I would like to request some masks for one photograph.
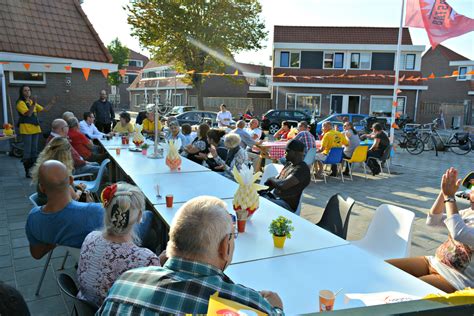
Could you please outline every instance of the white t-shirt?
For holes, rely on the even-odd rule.
[[[262,130],[260,128],[256,128],[252,130],[251,128],[247,128],[246,130],[249,135],[255,140],[259,140],[262,134]],[[257,137],[254,136],[257,135]]]
[[[226,112],[219,111],[217,115],[218,126],[221,127],[226,127],[230,125],[230,121],[232,120],[232,115],[230,111],[224,111]]]

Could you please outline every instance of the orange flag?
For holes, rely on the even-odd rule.
[[[207,76],[208,76],[212,73],[209,71],[207,72],[203,72],[202,75]]]
[[[435,78],[435,74],[433,72],[427,77],[430,79],[434,79]]]
[[[50,64],[45,64],[44,67],[48,69],[52,67],[51,66]]]
[[[126,69],[119,69],[119,71],[118,69],[120,76],[124,77],[126,73]]]
[[[398,94],[402,92],[402,90],[398,89],[397,88],[396,94]]]
[[[185,72],[187,74],[194,74],[195,72],[195,70],[190,70]]]
[[[398,105],[398,101],[393,101],[393,103],[392,103],[394,107],[397,107]]]
[[[89,77],[90,72],[90,68],[82,68],[82,70],[85,80],[87,81]]]
[[[72,67],[70,66],[64,66],[64,69],[67,71],[71,71]]]
[[[395,115],[395,117],[396,119],[400,118],[401,115],[400,112],[396,112]]]
[[[107,69],[101,69],[101,71],[104,77],[107,78],[108,78],[109,70]]]
[[[27,70],[31,69],[30,68],[30,63],[23,63],[24,68]]]
[[[296,81],[297,81],[297,77],[295,76],[289,76]]]
[[[405,75],[403,75],[403,76],[399,78],[399,82],[403,82],[405,79]]]
[[[234,70],[236,71],[232,74],[235,76],[238,76],[239,75],[239,71],[238,70]]]
[[[459,71],[453,71],[451,76],[458,76],[459,75]]]
[[[474,75],[474,70],[470,71],[466,74],[469,75]]]
[[[0,61],[0,64],[9,64],[9,62]]]
[[[275,75],[275,77],[281,77],[279,78],[284,77],[285,77],[285,73],[280,73],[282,74]]]
[[[399,126],[395,123],[393,123],[392,126],[394,129],[399,129]]]

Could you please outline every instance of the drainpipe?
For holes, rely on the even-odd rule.
[[[3,115],[3,121],[4,123],[8,123],[7,101],[6,88],[6,78],[3,66],[4,65],[0,64],[0,77],[2,88],[1,86],[2,91],[2,95]]]
[[[417,111],[418,107],[418,101],[419,91],[417,88],[416,92],[415,105],[415,110],[413,120],[416,124]]]
[[[278,104],[279,106],[279,86],[276,86],[276,97],[275,101],[276,99],[276,105],[275,103],[276,107],[274,108],[278,109],[279,108]]]

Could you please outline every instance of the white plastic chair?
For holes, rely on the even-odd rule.
[[[300,198],[298,206],[294,214],[300,216],[301,212],[302,205],[303,195],[305,193],[302,193]]]
[[[92,181],[79,180],[75,180],[74,183],[77,185],[81,183],[85,184],[86,186],[86,190],[94,194],[97,194],[98,190],[99,190],[102,179],[108,163],[110,162],[110,159],[105,159],[101,164],[96,179]]]
[[[377,208],[373,219],[370,224],[366,234],[362,239],[356,241],[352,241],[353,244],[379,257],[384,260],[396,258],[401,258],[408,257],[410,250],[413,226],[415,215],[412,211],[388,204],[382,204]]]
[[[317,151],[317,149],[316,148],[312,148],[310,149],[309,149],[305,156],[304,160],[307,165],[311,168],[313,166],[315,159]]]
[[[269,179],[271,177],[275,177],[279,175],[284,166],[280,164],[269,164],[265,166],[260,182],[262,184],[264,184],[268,178]]]
[[[36,193],[34,193],[31,195],[29,197],[30,202],[32,203],[34,207],[37,207],[38,205],[37,200],[38,202],[38,193],[34,192]]]

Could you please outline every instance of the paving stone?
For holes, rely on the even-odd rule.
[[[9,230],[25,229],[26,221],[25,222],[26,218],[27,217],[23,218],[23,217],[19,219],[24,221],[13,222],[9,222],[9,226],[8,224]]]
[[[63,313],[67,313],[69,312],[66,308],[62,299],[60,295],[49,297],[40,299],[27,302],[28,308],[29,306],[30,311],[35,311],[34,316],[46,316],[57,315]]]
[[[38,267],[44,267],[45,261],[46,263],[47,256],[42,257],[44,258],[38,259],[34,259],[33,257],[29,256],[30,257],[26,257],[15,259],[14,258],[13,264],[14,262],[14,267],[15,271],[19,271]]]
[[[14,248],[12,249],[13,253],[13,257],[14,259],[18,259],[27,257],[31,257],[29,246],[28,247],[24,247]]]
[[[0,228],[0,236],[4,236],[9,235],[9,232],[7,228]]]
[[[29,246],[29,243],[26,237],[24,237],[20,238],[12,239],[12,246],[13,248]]]
[[[7,234],[7,236],[0,236],[0,245],[6,245],[10,244],[10,238]]]
[[[20,286],[17,288],[23,296],[26,302],[34,301],[37,300],[41,300],[48,297],[55,296],[60,297],[60,290],[55,279],[53,278],[45,278],[40,289],[39,295],[37,297],[35,294],[37,288],[37,284],[32,285]]]
[[[3,268],[0,268],[0,281],[10,281],[15,279],[15,275],[13,269],[13,267],[7,267]]]
[[[26,234],[24,226],[22,229],[12,230],[10,230],[10,238],[14,239],[24,237],[26,237]]]
[[[3,245],[1,246],[0,247],[0,256],[9,255],[10,253],[10,246],[8,245]]]
[[[10,255],[2,255],[4,256],[0,256],[0,268],[3,268],[12,266],[12,256]]]
[[[41,274],[43,270],[43,267],[38,267],[36,268],[29,269],[25,270],[17,271],[15,273],[18,286],[23,286],[30,285],[35,286],[38,284]],[[50,279],[54,280],[54,273],[52,268],[50,264],[47,270],[45,277],[45,279]]]

